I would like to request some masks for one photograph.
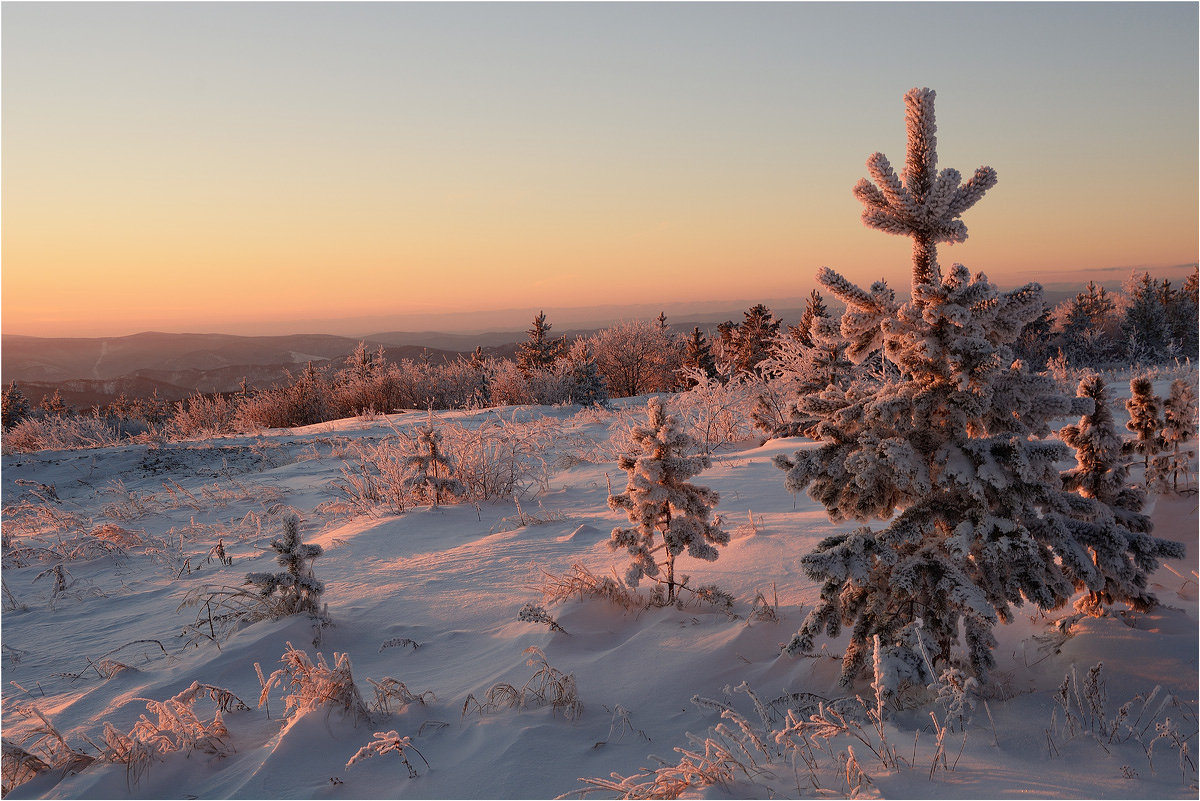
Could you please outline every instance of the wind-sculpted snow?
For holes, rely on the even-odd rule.
[[[625,477],[607,451],[623,436],[623,421],[645,422],[644,397],[608,412],[542,406],[517,410],[521,419],[557,427],[546,485],[531,486],[517,499],[407,508],[403,513],[349,514],[336,487],[355,444],[372,445],[427,424],[425,413],[370,420],[352,419],[252,437],[3,456],[4,553],[3,720],[5,742],[35,748],[33,707],[46,716],[72,748],[99,757],[106,722],[122,734],[134,731],[150,700],[163,709],[196,683],[228,691],[251,708],[220,712],[207,694],[190,707],[207,733],[220,736],[222,757],[169,735],[181,748],[151,757],[133,784],[124,764],[97,762],[78,772],[44,771],[10,792],[12,798],[247,797],[459,798],[550,797],[577,790],[580,777],[632,776],[657,754],[674,766],[687,739],[722,722],[719,710],[693,704],[693,695],[732,704],[754,719],[747,696],[732,689],[745,682],[781,711],[803,712],[817,695],[843,709],[872,694],[866,681],[842,691],[836,683],[846,632],[810,657],[779,656],[779,646],[818,602],[821,589],[805,577],[799,560],[826,537],[846,537],[856,526],[831,523],[820,506],[781,487],[772,459],[813,445],[799,438],[718,448],[697,480],[721,495],[717,509],[731,538],[716,562],[689,561],[680,570],[733,595],[731,610],[691,600],[682,607],[622,608],[600,599],[545,601],[543,570],[560,576],[578,561],[600,577],[623,571],[627,558],[608,549],[608,532],[627,518],[608,507],[609,481]],[[1155,721],[1194,719],[1197,635],[1194,563],[1169,558],[1149,586],[1168,604],[1152,612],[1083,619],[1063,636],[1016,608],[1010,625],[997,627],[997,668],[963,733],[968,738],[956,766],[929,779],[933,737],[920,734],[916,765],[884,768],[856,744],[854,748],[875,792],[896,797],[1047,795],[1189,797],[1192,792],[1164,740],[1156,746],[1153,769],[1136,740],[1107,744],[1069,733],[1060,712],[1051,755],[1044,736],[1064,674],[1104,661],[1111,718],[1125,700],[1163,685],[1155,704],[1173,694],[1186,708],[1166,704]],[[331,625],[317,628],[307,614],[247,623],[219,642],[178,636],[185,626],[205,621],[203,605],[178,608],[187,593],[209,586],[241,587],[246,573],[280,571],[270,542],[280,537],[290,514],[299,515],[303,542],[323,550],[315,565]],[[388,676],[423,696],[367,723],[325,703],[285,715],[287,686],[274,686],[262,707],[256,662],[266,678],[284,666],[289,642],[315,665],[321,652],[332,671],[345,653],[364,703]],[[521,688],[537,670],[524,650],[537,645],[552,668],[573,677],[583,712],[570,721],[548,704],[462,714],[465,701],[499,684]],[[932,696],[914,695],[919,706],[891,714],[884,732],[908,756],[931,711],[944,714]],[[1194,500],[1159,499],[1150,511],[1158,532],[1195,541]],[[728,792],[749,797],[798,795],[791,767],[741,778]],[[393,731],[410,742],[414,779],[394,751],[345,767],[365,745]],[[440,414],[439,423],[479,429],[495,411]],[[527,603],[543,606],[569,635],[518,617]],[[777,601],[778,624],[752,612],[758,594]],[[61,562],[65,586],[37,576]],[[1004,526],[1001,518],[980,518],[976,527]],[[946,740],[950,764],[962,740]],[[216,557],[219,542],[232,565]]]

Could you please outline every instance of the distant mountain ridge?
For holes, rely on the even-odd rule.
[[[311,361],[318,365],[340,362],[363,341],[373,350],[383,345],[386,358],[394,362],[427,356],[436,361],[453,359],[482,347],[488,356],[511,359],[526,336],[525,329],[462,333],[439,331],[388,331],[357,337],[327,334],[253,335],[145,332],[121,337],[79,338],[50,338],[11,334],[0,337],[0,378],[6,386],[15,380],[35,405],[43,396],[60,390],[65,402],[78,408],[105,404],[122,393],[131,398],[146,397],[156,391],[162,399],[178,400],[196,392],[236,392],[244,377],[251,387],[270,386]],[[741,321],[741,310],[724,313],[704,312],[695,319],[668,319],[670,329],[687,334],[697,326],[711,337],[722,320]],[[552,334],[570,339],[590,335],[604,326],[601,322],[594,326],[552,330]],[[771,309],[785,325],[799,320],[803,306]],[[1074,294],[1053,290],[1045,294],[1051,305]],[[837,304],[827,297],[827,303],[835,314]]]

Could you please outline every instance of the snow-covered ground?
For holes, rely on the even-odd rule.
[[[581,778],[623,776],[681,761],[676,746],[704,752],[685,733],[705,737],[722,719],[718,710],[691,702],[695,694],[731,705],[762,733],[783,728],[786,708],[818,715],[817,698],[837,701],[840,641],[828,642],[826,655],[799,659],[779,654],[819,591],[800,570],[800,557],[837,528],[811,499],[789,495],[771,458],[807,445],[800,439],[742,443],[722,450],[697,481],[720,492],[719,512],[733,538],[713,564],[680,557],[677,569],[734,596],[732,612],[694,601],[679,607],[625,610],[599,599],[544,602],[545,573],[562,574],[578,561],[600,577],[625,570],[625,556],[607,548],[608,533],[626,517],[607,508],[608,482],[619,492],[626,479],[614,462],[581,461],[580,442],[602,443],[614,434],[605,415],[564,408],[532,408],[570,433],[549,456],[549,479],[520,501],[416,508],[394,516],[352,516],[337,488],[355,442],[372,443],[424,422],[424,414],[393,415],[389,420],[348,420],[262,436],[3,456],[4,530],[12,542],[76,555],[63,563],[62,586],[36,551],[5,558],[2,666],[4,739],[33,749],[31,706],[51,720],[70,746],[94,756],[104,744],[105,723],[128,733],[147,709],[198,682],[230,690],[251,708],[225,713],[224,754],[176,750],[131,773],[122,764],[95,764],[75,774],[52,769],[12,791],[11,797],[122,798],[534,798],[579,793]],[[961,724],[931,697],[915,691],[878,732],[855,701],[833,704],[864,727],[813,741],[812,767],[773,741],[740,757],[731,784],[689,792],[722,798],[859,792],[887,797],[1196,797],[1197,705],[1197,503],[1195,495],[1153,501],[1154,533],[1186,542],[1188,557],[1165,565],[1151,580],[1162,605],[1153,611],[1084,619],[1059,635],[1044,616],[1030,610],[999,630],[998,669]],[[240,587],[246,572],[276,570],[269,544],[289,513],[300,514],[305,540],[325,549],[315,565],[332,624],[319,630],[304,616],[254,622],[218,643],[203,635],[204,605],[179,607],[188,595],[207,586]],[[286,681],[259,707],[260,679],[278,669],[289,645],[334,664],[334,653],[348,653],[358,688],[370,703],[376,682],[396,678],[425,700],[360,720],[327,706],[285,716]],[[582,714],[530,701],[525,708],[479,708],[497,683],[521,688],[542,666],[535,645],[551,668],[573,676]],[[414,779],[396,753],[346,764],[378,731],[410,737]],[[516,616],[526,602],[542,603],[566,633]],[[778,604],[778,622],[750,618],[757,593]],[[773,707],[764,724],[748,695],[734,689],[744,682]],[[121,548],[103,556],[91,533],[103,524]],[[1087,690],[1087,671],[1101,661],[1106,698]],[[469,427],[495,413],[487,410],[439,415]],[[213,701],[199,700],[193,709],[205,722],[214,716]],[[228,566],[209,556],[219,539],[234,562]],[[844,765],[851,748],[865,779]],[[1054,699],[1069,674],[1066,707]],[[889,745],[899,760],[873,755]],[[200,618],[199,634],[179,635]],[[872,697],[865,680],[854,691]]]

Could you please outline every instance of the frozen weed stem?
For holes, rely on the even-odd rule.
[[[302,713],[324,706],[339,710],[356,722],[360,719],[370,721],[372,716],[353,679],[351,662],[347,653],[334,653],[334,667],[330,667],[319,651],[315,664],[305,651],[296,649],[289,641],[281,660],[284,667],[277,669],[264,679],[259,663],[254,663],[262,687],[258,703],[259,707],[267,707],[269,715],[269,695],[273,689],[286,683],[288,691],[283,697],[285,704],[285,716],[293,710]]]
[[[373,741],[361,747],[350,759],[346,764],[347,769],[355,764],[369,758],[394,753],[400,758],[407,769],[409,778],[416,778],[418,773],[407,757],[407,752],[411,750],[418,755],[428,768],[429,764],[422,753],[413,745],[409,736],[400,737],[394,729],[387,732],[375,732]]]
[[[561,713],[566,720],[574,720],[583,714],[583,707],[573,674],[565,674],[549,664],[540,648],[532,645],[523,652],[532,655],[525,663],[529,666],[537,666],[537,670],[519,689],[509,683],[497,683],[486,691],[482,703],[472,692],[463,703],[461,714],[463,718],[473,708],[479,714],[491,713],[506,708],[522,709],[550,705],[553,713]]]

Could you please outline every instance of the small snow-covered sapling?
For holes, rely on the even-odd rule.
[[[292,516],[284,520],[284,536],[270,542],[271,547],[278,555],[276,561],[286,569],[283,573],[247,573],[245,584],[257,586],[264,597],[275,599],[277,616],[301,613],[316,615],[320,614],[320,604],[325,584],[314,576],[312,562],[324,553],[320,545],[302,543],[298,517]]]
[[[609,508],[626,511],[632,527],[613,529],[609,545],[614,550],[626,548],[633,562],[626,574],[626,582],[635,587],[643,576],[657,578],[661,567],[665,567],[666,603],[675,602],[679,585],[675,579],[674,566],[676,557],[685,550],[693,557],[714,562],[719,554],[715,546],[728,544],[730,536],[709,519],[720,495],[709,488],[692,484],[686,481],[711,465],[708,455],[687,455],[698,449],[698,443],[679,427],[675,417],[665,415],[660,399],[654,396],[648,403],[649,422],[632,430],[631,437],[641,453],[621,456],[617,464],[629,474],[626,491],[609,497]],[[656,556],[659,550],[666,552],[661,564]]]

